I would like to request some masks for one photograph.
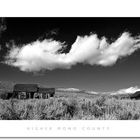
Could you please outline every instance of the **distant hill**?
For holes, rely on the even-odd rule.
[[[62,92],[80,92],[80,90],[76,88],[58,88],[55,90]]]
[[[57,88],[56,91],[61,92],[67,92],[74,93],[72,92],[77,93],[84,93],[87,94],[85,93],[90,94],[99,94],[97,92],[85,90],[81,90],[76,88]]]
[[[109,93],[112,95],[116,95],[129,94],[133,94],[138,91],[140,91],[140,87],[139,89],[136,85],[135,87],[130,87],[125,89],[121,89],[117,91]]]

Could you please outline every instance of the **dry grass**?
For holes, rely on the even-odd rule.
[[[58,97],[47,99],[42,99],[18,100],[15,99],[11,100],[0,100],[0,119],[5,120],[135,120],[140,119],[140,103],[139,99],[138,101],[127,99],[121,99],[109,98],[105,96],[98,96],[100,97],[92,98],[86,98],[82,97],[78,98],[72,97]]]

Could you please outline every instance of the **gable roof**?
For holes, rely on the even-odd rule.
[[[14,87],[13,91],[16,92],[37,92],[38,88],[38,85],[36,84],[16,84]]]

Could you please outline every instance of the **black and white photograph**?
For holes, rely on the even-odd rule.
[[[56,17],[1,17],[0,20],[0,120],[140,120],[140,17]]]
[[[96,139],[109,138],[113,139],[120,138],[127,138],[131,139],[136,138],[140,138],[139,128],[140,124],[140,21],[139,0],[118,0],[114,1],[110,0],[19,0],[0,0],[0,138],[4,139],[15,138],[34,138],[38,139],[45,138],[51,139],[60,138],[84,138],[82,139],[92,138]]]

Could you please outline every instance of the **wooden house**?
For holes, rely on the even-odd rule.
[[[13,91],[13,95],[12,98],[25,99],[31,99],[36,98],[40,99],[41,98],[45,99],[51,97],[53,97],[55,93],[55,88],[42,88],[37,86],[39,85],[35,84],[16,84],[14,87]]]
[[[14,98],[23,99],[25,99],[34,98],[34,94],[38,92],[38,85],[36,84],[17,84],[14,86],[13,93]]]

